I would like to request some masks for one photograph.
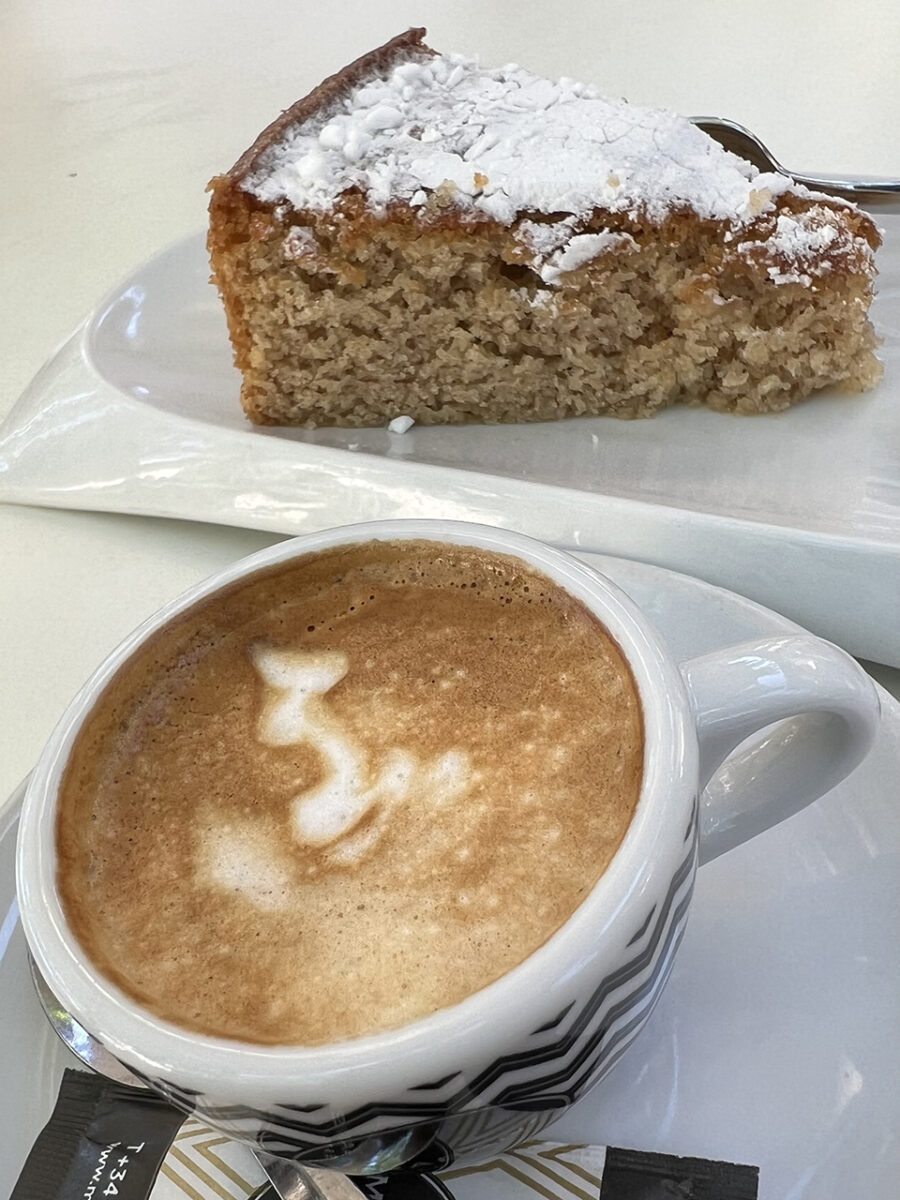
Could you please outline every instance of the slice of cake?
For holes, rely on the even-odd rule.
[[[402,413],[423,424],[536,421],[587,414],[639,417],[679,402],[744,413],[780,410],[828,384],[857,392],[880,378],[869,314],[878,234],[870,218],[853,206],[808,191],[780,174],[760,174],[679,116],[603,99],[594,88],[565,79],[552,83],[512,65],[491,71],[461,57],[437,55],[423,43],[424,30],[410,30],[330,78],[270,125],[230,171],[212,181],[210,248],[214,277],[225,304],[247,415],[258,424],[379,425]]]

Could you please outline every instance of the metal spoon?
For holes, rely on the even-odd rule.
[[[249,1200],[261,1200],[274,1194],[284,1200],[364,1200],[364,1194],[349,1178],[339,1172],[304,1166],[288,1160],[277,1158],[251,1146],[256,1159],[268,1178],[269,1184],[253,1193]],[[148,1086],[113,1056],[62,1007],[29,955],[30,968],[38,998],[51,1024],[63,1043],[90,1069],[118,1083],[144,1089]]]
[[[876,178],[835,178],[804,175],[783,167],[756,135],[741,125],[723,118],[699,116],[690,118],[691,122],[725,148],[751,163],[761,171],[782,173],[811,189],[861,202],[877,201],[881,202],[900,201],[900,181]]]

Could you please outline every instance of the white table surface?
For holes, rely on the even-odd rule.
[[[686,112],[726,114],[753,128],[794,168],[896,175],[898,168],[896,117],[900,109],[900,7],[892,0],[728,0],[609,0],[561,5],[520,0],[395,3],[359,0],[339,5],[280,0],[250,5],[234,0],[161,0],[144,6],[101,0],[8,0],[0,9],[0,419],[47,356],[106,291],[146,256],[205,224],[205,182],[230,164],[268,121],[326,74],[411,24],[426,24],[433,46],[474,54],[490,64],[513,60],[547,75],[564,74],[596,82],[609,93]],[[278,539],[273,535],[176,521],[0,506],[0,652],[4,684],[0,698],[0,793],[7,794],[32,764],[66,702],[108,649],[159,604],[223,564]],[[874,669],[881,681],[900,696],[900,672]]]

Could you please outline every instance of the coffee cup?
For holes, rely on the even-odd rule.
[[[23,926],[37,969],[68,1012],[135,1075],[200,1120],[276,1154],[358,1175],[477,1162],[530,1138],[598,1082],[642,1030],[667,980],[685,926],[697,866],[791,815],[842,780],[869,751],[879,719],[878,695],[866,674],[842,651],[808,634],[764,639],[677,664],[642,612],[610,580],[563,552],[511,532],[459,522],[408,519],[326,530],[277,545],[219,572],[152,616],[114,651],[77,695],[55,730],[30,780],[20,824],[16,875]]]

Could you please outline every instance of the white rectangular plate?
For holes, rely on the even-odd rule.
[[[30,384],[0,432],[0,497],[9,501],[186,518],[293,533],[361,519],[442,515],[513,527],[564,546],[617,554],[680,570],[738,591],[782,612],[861,656],[900,667],[900,214],[879,218],[886,227],[874,321],[883,340],[884,381],[862,397],[824,393],[785,413],[746,418],[675,407],[646,422],[588,418],[546,424],[415,428],[402,436],[383,429],[302,431],[254,428],[242,415],[222,309],[209,275],[202,235],[177,243],[140,268],[105,300]],[[405,412],[402,394],[392,416]]]

